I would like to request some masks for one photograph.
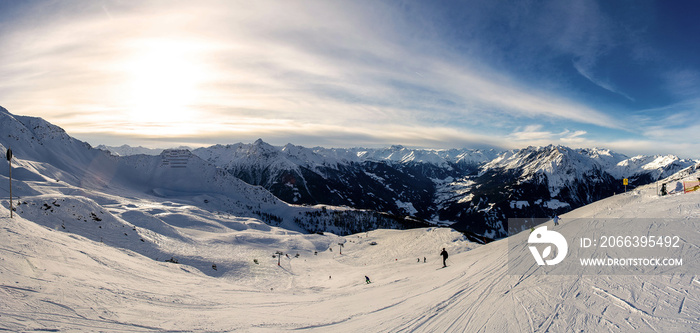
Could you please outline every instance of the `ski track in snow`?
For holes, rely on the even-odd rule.
[[[336,247],[333,253],[326,248],[314,256],[315,244],[292,239],[308,237],[300,234],[284,236],[304,254],[300,259],[284,259],[281,267],[276,266],[276,259],[259,257],[262,263],[241,271],[234,268],[220,276],[202,274],[202,268],[159,262],[122,248],[109,246],[62,230],[47,227],[18,217],[10,221],[5,211],[0,219],[4,225],[0,240],[0,297],[0,328],[12,330],[57,331],[171,332],[204,331],[216,332],[241,331],[436,332],[471,331],[475,332],[520,331],[538,332],[594,330],[615,331],[685,331],[698,329],[700,283],[696,275],[626,276],[538,275],[536,264],[524,275],[510,275],[507,270],[508,252],[514,245],[505,239],[483,246],[471,244],[448,229],[380,230],[328,240],[326,244]],[[217,256],[211,262],[223,258],[206,249],[212,239],[235,239],[246,234],[248,240],[264,240],[252,246],[262,253],[272,253],[277,240],[268,230],[191,231],[186,228],[176,228],[186,236],[173,250]],[[630,194],[621,195],[563,216],[565,228],[575,228],[565,223],[587,215],[599,216],[611,207],[634,207],[637,200],[641,214],[679,212],[679,206],[694,205],[692,194],[667,198],[676,208],[649,208],[648,200],[659,201],[656,197]],[[436,251],[445,246],[451,254],[448,268],[433,270],[441,262]],[[145,209],[157,207],[160,214],[182,210],[178,207],[159,206],[154,202]],[[346,240],[342,255],[337,253],[337,239]],[[682,236],[694,248],[694,233]],[[363,275],[371,276],[374,283],[364,286]],[[233,255],[249,256],[250,252],[243,251]],[[429,258],[427,265],[414,259]]]

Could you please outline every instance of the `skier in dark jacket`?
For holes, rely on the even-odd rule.
[[[443,267],[446,267],[446,261],[448,257],[448,254],[445,248],[443,248],[441,253],[440,254],[443,258]]]
[[[557,215],[555,215],[554,219],[553,217],[554,226],[558,226],[559,225],[560,217]]]

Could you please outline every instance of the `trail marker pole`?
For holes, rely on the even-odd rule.
[[[11,148],[8,148],[6,154],[7,159],[9,164],[9,183],[10,187],[9,191],[10,195],[10,213],[12,219],[13,217],[13,211],[12,190],[12,178],[11,171],[12,169],[11,164],[11,160],[13,156]]]
[[[623,184],[625,187],[625,192],[626,194],[626,190],[628,183],[628,178],[624,178],[623,180]]]

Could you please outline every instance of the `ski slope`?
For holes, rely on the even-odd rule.
[[[651,275],[537,274],[538,268],[526,247],[529,230],[483,246],[468,242],[462,235],[447,228],[380,230],[342,237],[330,234],[310,235],[265,225],[257,219],[210,212],[182,201],[152,198],[135,192],[117,196],[86,190],[57,190],[55,185],[31,184],[34,195],[24,195],[13,219],[6,208],[0,211],[0,330],[12,331],[211,332],[278,332],[282,331],[359,332],[689,332],[700,330],[700,279],[697,274],[700,208],[700,192],[658,197],[655,184],[606,199],[563,215],[558,231],[568,235],[584,235],[594,229],[613,229],[617,226],[573,222],[581,218],[617,218],[628,224],[636,218],[674,218],[684,240],[683,257],[686,267],[678,272],[663,270]],[[529,274],[510,274],[509,255],[515,251],[517,260],[528,267]],[[450,254],[447,268],[443,269],[438,254],[444,246]],[[271,257],[277,250],[286,254],[279,258]],[[365,274],[372,279],[371,285],[364,282]],[[171,257],[180,263],[164,262]]]

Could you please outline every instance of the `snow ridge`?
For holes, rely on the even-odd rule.
[[[310,148],[294,145],[290,143],[282,147],[276,147],[264,142],[261,138],[250,144],[239,143],[230,145],[215,145],[210,147],[194,149],[193,153],[220,167],[240,167],[266,165],[291,168],[305,167],[311,169],[315,169],[319,167],[331,167],[336,169],[341,165],[370,161],[375,162],[387,162],[400,164],[413,163],[426,163],[441,167],[450,168],[450,163],[480,165],[492,159],[498,152],[494,150],[462,149],[439,150],[433,149],[412,149],[397,145],[386,148],[373,149],[363,148],[326,148],[320,147]]]
[[[632,178],[631,182],[643,176],[659,179],[695,163],[694,161],[671,155],[661,156],[637,156],[630,158],[622,154],[615,153],[607,149],[574,149],[562,146],[549,145],[545,147],[533,147],[505,152],[490,162],[484,165],[480,172],[483,173],[492,169],[513,170],[519,170],[522,179],[536,179],[541,181],[546,179],[552,197],[556,196],[563,188],[572,186],[577,180],[586,179],[587,181],[598,182],[602,181],[602,174],[606,173],[617,179]]]

